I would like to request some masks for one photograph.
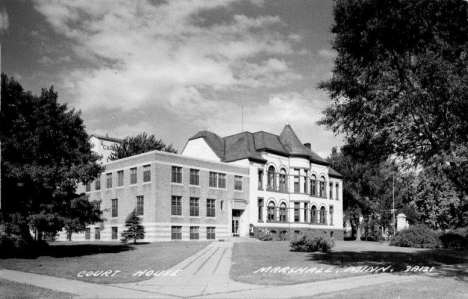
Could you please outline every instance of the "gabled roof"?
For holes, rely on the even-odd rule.
[[[340,173],[333,169],[334,168],[329,167],[329,175],[330,177],[343,178],[343,177]]]
[[[286,125],[280,136],[261,131],[256,133],[244,132],[222,138],[216,134],[209,131],[200,131],[188,140],[203,138],[217,156],[224,162],[230,162],[245,159],[253,160],[263,162],[267,162],[260,153],[263,151],[274,153],[285,156],[298,156],[306,158],[313,162],[324,165],[330,164],[302,144],[290,125]]]

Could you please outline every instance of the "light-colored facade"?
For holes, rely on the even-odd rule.
[[[92,150],[102,157],[101,160],[102,163],[106,163],[109,162],[109,157],[113,151],[113,147],[118,145],[122,143],[124,141],[123,140],[106,136],[102,136],[94,134],[90,136],[89,141],[92,146]]]

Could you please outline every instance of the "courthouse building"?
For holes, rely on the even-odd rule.
[[[91,200],[100,200],[106,221],[88,226],[85,233],[72,235],[74,240],[120,240],[120,235],[125,228],[125,218],[135,207],[146,230],[145,241],[195,240],[226,239],[233,237],[247,237],[262,230],[269,230],[276,238],[287,232],[291,235],[310,229],[329,234],[337,238],[343,238],[342,176],[329,167],[329,163],[313,152],[309,143],[302,144],[290,125],[286,125],[280,135],[263,132],[244,132],[223,138],[212,132],[202,130],[190,138],[180,154],[154,151],[114,161],[103,161],[106,169],[95,181],[79,187],[78,192],[85,192]],[[97,144],[101,144],[98,136],[93,135],[97,140]],[[106,137],[115,143],[120,140]],[[61,234],[60,239],[65,239],[65,234]]]

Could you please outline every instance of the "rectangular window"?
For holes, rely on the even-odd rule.
[[[193,240],[198,240],[199,238],[199,227],[197,226],[191,226],[190,229],[190,239]]]
[[[242,190],[242,183],[243,177],[241,176],[235,176],[235,180],[234,189],[237,190]]]
[[[198,186],[199,184],[199,170],[195,169],[190,169],[190,185],[194,185]]]
[[[118,217],[118,199],[112,199],[112,217]]]
[[[218,188],[224,188],[222,189],[226,188],[226,174],[219,173],[218,176]]]
[[[330,226],[333,226],[333,216],[334,208],[331,204],[329,209],[330,217]]]
[[[100,228],[95,228],[95,240],[100,240]]]
[[[86,185],[86,192],[90,192],[91,190],[91,182],[87,182]]]
[[[215,227],[207,227],[207,239],[214,239],[216,238],[215,231]]]
[[[218,173],[212,172],[210,172],[209,175],[209,187],[214,187],[215,189],[218,185],[217,186],[218,180]]]
[[[329,185],[329,199],[333,199],[333,183],[330,182]]]
[[[136,184],[137,182],[137,168],[135,167],[136,168],[131,168],[130,171],[130,184]]]
[[[309,210],[309,205],[308,203],[304,203],[304,214],[303,212],[304,218],[304,222],[306,222],[307,224],[308,220],[309,211],[308,208]]]
[[[171,229],[171,239],[175,240],[179,240],[182,239],[182,227],[180,226],[172,226]]]
[[[112,227],[112,238],[113,240],[118,239],[118,228],[116,227]]]
[[[263,170],[260,170],[259,168],[258,173],[258,189],[263,189]]]
[[[117,173],[118,177],[118,186],[123,186],[124,182],[124,174],[123,169],[122,171],[118,171]]]
[[[335,196],[336,200],[339,200],[339,193],[340,195],[339,190],[339,183],[336,183],[336,187],[335,185],[336,189],[336,198]]]
[[[101,188],[101,182],[100,178],[96,178],[98,179],[95,181],[95,190],[100,190]]]
[[[171,182],[176,183],[182,183],[182,167],[172,166],[172,175]]]
[[[267,208],[267,220],[270,221],[275,221],[275,214],[276,210],[274,204],[273,204],[270,202]]]
[[[264,202],[263,198],[258,198],[258,219],[259,221],[263,221],[263,212]]]
[[[215,200],[213,199],[207,199],[207,217],[215,217]]]
[[[142,196],[137,196],[137,202],[136,211],[138,216],[143,216],[144,214],[144,197]]]
[[[106,176],[106,187],[107,189],[112,188],[112,173],[107,173]]]
[[[190,216],[199,216],[199,199],[197,198],[190,198]]]
[[[150,182],[151,180],[151,165],[147,165],[143,166],[143,182]]]
[[[294,222],[299,222],[300,220],[300,203],[296,202],[294,204]]]
[[[308,172],[309,171],[305,170],[305,174],[303,178],[303,192],[306,193],[307,193],[308,187]]]
[[[299,177],[300,171],[299,169],[295,169],[294,172],[294,191],[295,193],[299,193],[300,191],[299,185],[300,181],[300,175]]]
[[[182,197],[180,196],[172,196],[171,211],[171,215],[182,215]]]
[[[85,238],[86,240],[90,240],[90,228],[86,228],[85,231]]]

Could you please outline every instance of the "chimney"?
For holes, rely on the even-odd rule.
[[[310,150],[311,150],[311,143],[304,143],[304,146]]]

